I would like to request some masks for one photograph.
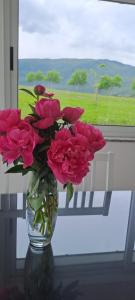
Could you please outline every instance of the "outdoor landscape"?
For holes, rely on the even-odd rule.
[[[114,61],[94,59],[19,59],[19,87],[33,89],[34,86],[39,83],[46,86],[47,90],[56,93],[54,97],[60,99],[62,108],[64,106],[79,106],[84,108],[85,112],[82,118],[86,122],[94,124],[127,125],[135,125],[135,67]],[[24,117],[29,111],[30,113],[29,105],[34,100],[29,96],[20,91],[19,94],[19,106],[22,110]]]

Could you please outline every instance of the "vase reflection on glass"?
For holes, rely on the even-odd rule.
[[[52,173],[47,174],[47,176],[42,172],[32,172],[32,176],[27,193],[26,199],[27,203],[27,211],[26,215],[28,227],[28,232],[30,243],[33,247],[42,248],[49,244],[51,240],[54,230],[57,217],[58,206],[58,202],[57,183],[55,178]]]
[[[57,260],[61,263],[56,266],[55,261],[53,255],[53,251],[50,243],[44,250],[38,251],[34,248],[29,246],[27,253],[25,262],[24,275],[24,282],[25,300],[60,300],[67,299],[74,300],[81,299],[85,299],[85,295],[83,295],[80,289],[79,281],[75,279],[74,282],[67,274],[69,271],[68,266],[61,264],[63,260]],[[65,272],[61,272],[61,266],[64,271]],[[71,278],[73,276],[70,274]]]
[[[51,297],[53,289],[54,281],[54,264],[53,253],[52,248],[50,243],[49,245],[47,245],[43,251],[38,251],[33,248],[29,247],[27,253],[25,262],[24,277],[24,282],[25,298],[29,300],[31,299],[36,300],[46,300],[44,299],[51,300],[55,299],[53,298],[55,297]]]

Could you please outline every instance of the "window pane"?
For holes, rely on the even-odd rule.
[[[135,41],[134,36],[135,16],[135,5],[122,5],[118,3],[114,3],[91,0],[51,0],[53,1],[45,0],[20,0],[19,49],[19,86],[32,88],[38,83],[46,86],[47,90],[55,93],[55,96],[61,100],[61,106],[79,106],[84,108],[85,112],[82,119],[90,123],[105,125],[135,125]],[[22,92],[19,92],[19,105],[23,110],[25,116],[29,111],[28,103],[33,100]]]

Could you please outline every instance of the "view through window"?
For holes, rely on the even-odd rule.
[[[29,87],[31,90],[37,84],[45,85],[48,91],[55,93],[55,97],[61,100],[61,106],[79,106],[84,108],[85,112],[81,119],[89,123],[105,125],[112,125],[135,126],[135,41],[134,37],[135,17],[135,6],[94,0],[37,0],[20,0],[19,17],[19,87]],[[19,96],[19,106],[23,111],[23,116],[30,112],[29,104],[32,99],[27,95],[20,91]]]

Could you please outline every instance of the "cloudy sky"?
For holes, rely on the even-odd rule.
[[[135,6],[131,5],[124,5],[95,0],[20,0],[20,12],[19,45],[19,57],[22,58],[106,58],[111,60],[115,60],[133,65],[135,65]]]

